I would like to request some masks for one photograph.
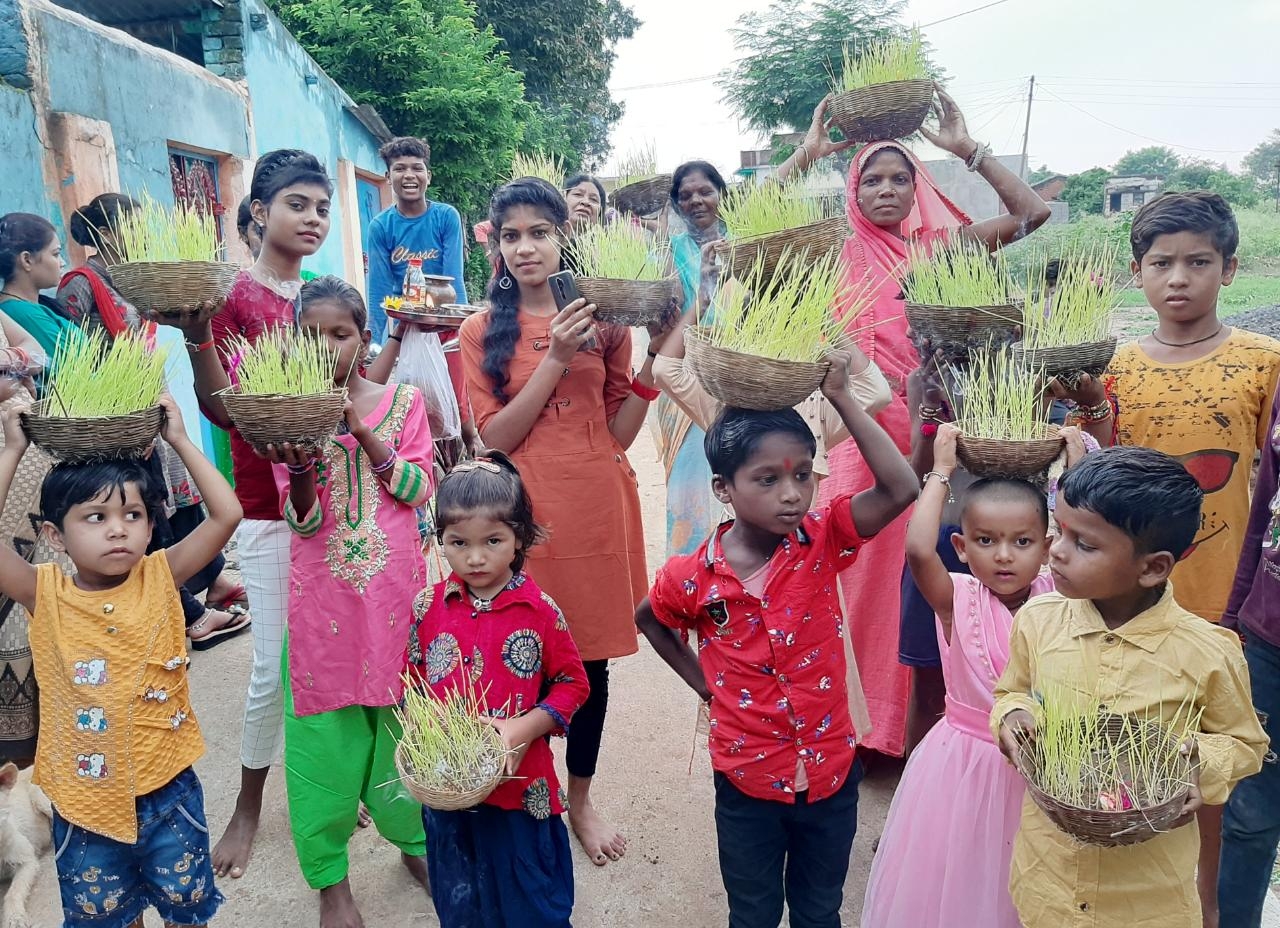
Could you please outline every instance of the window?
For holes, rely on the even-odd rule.
[[[202,215],[210,214],[214,217],[219,243],[224,239],[223,218],[225,208],[220,199],[219,193],[217,161],[211,156],[174,149],[169,149],[169,164],[172,187],[175,204],[189,208]]]

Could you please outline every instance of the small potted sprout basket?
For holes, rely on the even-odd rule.
[[[961,464],[977,477],[1005,476],[1025,479],[1043,475],[1061,452],[1064,444],[1056,427],[1045,422],[1042,372],[1015,363],[1008,352],[980,352],[973,355],[966,370],[955,372],[956,394],[951,405],[959,411],[955,422],[961,433],[957,440],[957,453]]]
[[[929,73],[922,38],[918,30],[912,30],[907,36],[872,45],[861,51],[845,46],[842,73],[832,81],[833,94],[828,104],[827,113],[847,139],[859,143],[908,137],[919,130],[929,112],[934,94],[934,85]]]
[[[124,216],[113,231],[124,261],[109,268],[114,285],[146,319],[162,324],[181,326],[207,319],[218,312],[238,273],[237,266],[219,260],[222,250],[212,215],[194,211],[182,206],[169,210],[145,194],[140,205]]]
[[[220,393],[228,415],[241,435],[255,450],[265,453],[268,445],[288,444],[317,451],[333,433],[343,416],[347,393],[345,389],[335,387],[335,356],[321,339],[277,329],[260,338],[252,346],[241,339],[233,355],[235,385]]]
[[[931,352],[941,349],[951,363],[961,363],[974,351],[1012,344],[1023,321],[1022,305],[1010,297],[1013,287],[1006,261],[998,251],[994,256],[958,239],[935,247],[929,256],[917,251],[910,260],[903,283],[906,317],[918,344],[928,338]]]
[[[771,279],[764,276],[761,258],[737,286],[721,289],[715,316],[708,326],[690,327],[685,334],[687,355],[693,371],[704,389],[724,405],[759,410],[776,410],[795,406],[819,387],[830,365],[825,357],[829,349],[843,342],[844,324],[835,318],[834,307],[840,294],[842,277],[836,256],[832,255],[813,263],[785,255]],[[865,292],[854,299],[846,320],[854,317],[867,304]]]
[[[763,183],[726,199],[720,210],[732,246],[729,262],[730,274],[739,278],[749,273],[757,258],[762,258],[765,278],[771,279],[784,252],[817,260],[839,251],[848,232],[844,216],[824,218],[821,206],[815,199],[805,197],[799,184]]]
[[[500,782],[507,752],[499,732],[481,716],[478,696],[468,687],[455,690],[443,699],[421,688],[417,681],[406,675],[404,700],[395,712],[402,731],[394,756],[401,781],[413,797],[425,806],[440,811],[455,811],[473,807],[484,801]]]
[[[660,211],[670,198],[670,191],[673,174],[658,174],[656,164],[656,146],[650,145],[627,155],[619,164],[619,179],[609,201],[618,211],[638,216],[650,216]]]
[[[643,231],[627,223],[620,222],[594,227],[576,236],[568,246],[577,272],[576,282],[581,295],[597,306],[596,317],[603,322],[629,326],[641,326],[660,321],[680,292],[678,279],[670,274],[670,258],[664,250],[655,248]]]
[[[165,415],[158,403],[165,386],[166,351],[148,347],[141,338],[126,335],[109,342],[101,331],[91,336],[61,339],[56,348],[51,376],[45,397],[20,419],[28,438],[54,458],[69,463],[142,456],[159,436]]]
[[[542,179],[553,185],[557,190],[561,189],[567,173],[562,159],[557,156],[546,154],[540,151],[529,153],[518,153],[513,157],[510,179],[514,180],[524,177],[534,177]]]
[[[1110,713],[1095,699],[1084,705],[1044,694],[1034,739],[1023,744],[1016,765],[1026,780],[1031,799],[1059,829],[1084,844],[1111,847],[1140,843],[1168,830],[1181,815],[1191,784],[1191,761],[1179,748],[1199,728],[1199,716],[1184,703],[1170,725],[1159,720]]]
[[[1106,245],[1075,247],[1060,258],[1056,282],[1050,286],[1047,277],[1048,259],[1042,254],[1034,256],[1028,274],[1026,307],[1022,341],[1013,346],[1014,355],[1031,366],[1043,368],[1047,374],[1073,387],[1084,373],[1096,378],[1104,372],[1115,352],[1116,339],[1112,332],[1117,296],[1117,283],[1113,272],[1118,256],[1118,246]]]

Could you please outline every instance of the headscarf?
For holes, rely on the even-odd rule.
[[[934,244],[945,239],[952,229],[971,224],[972,220],[943,194],[922,164],[900,143],[889,140],[870,143],[858,153],[849,177],[846,194],[846,212],[852,233],[844,245],[842,259],[850,294],[859,294],[870,282],[873,302],[847,325],[850,331],[858,331],[858,345],[882,370],[896,395],[905,396],[905,378],[920,362],[908,337],[900,277],[913,246],[929,252]],[[863,171],[873,156],[889,147],[906,157],[915,170],[915,203],[900,228],[902,238],[870,221],[860,210],[857,196]],[[837,309],[842,318],[848,311],[848,303]]]

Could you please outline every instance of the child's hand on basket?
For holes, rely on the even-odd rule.
[[[31,411],[29,402],[15,405],[3,413],[3,424],[4,450],[14,450],[20,455],[24,453],[31,443],[21,426],[20,413]]]
[[[296,468],[307,468],[319,457],[317,453],[308,449],[286,442],[279,444],[267,444],[265,452],[255,452],[261,457],[273,464],[281,464]]]
[[[171,446],[175,446],[188,439],[183,417],[177,402],[169,392],[165,391],[159,398],[158,403],[163,409],[164,417],[162,422],[161,437]]]
[[[515,718],[489,718],[489,722],[501,735],[507,752],[503,775],[507,777],[515,777],[533,738],[539,736],[530,731],[531,713]]]
[[[849,390],[849,373],[852,357],[848,350],[840,349],[832,349],[827,352],[826,357],[829,367],[824,376],[820,386],[823,396],[829,399],[847,394]]]
[[[1035,740],[1037,726],[1034,715],[1023,709],[1014,709],[1003,717],[999,733],[999,747],[1010,763],[1016,766],[1018,757],[1024,745]]]
[[[1189,737],[1180,745],[1179,753],[1190,761],[1190,788],[1180,816],[1170,825],[1171,829],[1190,823],[1195,817],[1197,812],[1203,805],[1203,797],[1199,787],[1200,765],[1198,742],[1194,737]]]
[[[933,470],[943,474],[950,475],[958,467],[957,456],[957,443],[958,437],[961,433],[959,428],[950,423],[940,423],[934,442],[934,452]]]

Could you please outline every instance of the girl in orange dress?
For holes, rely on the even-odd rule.
[[[568,235],[567,206],[561,191],[537,178],[520,178],[499,189],[492,198],[489,218],[498,240],[496,270],[488,290],[489,311],[469,318],[462,326],[460,341],[467,386],[482,444],[508,453],[520,470],[533,501],[535,520],[549,530],[550,541],[530,551],[527,569],[539,586],[561,606],[586,668],[591,696],[575,716],[567,740],[569,822],[593,863],[601,866],[625,853],[625,838],[595,812],[589,793],[596,766],[608,697],[608,660],[637,652],[634,607],[646,594],[647,579],[637,482],[625,452],[641,429],[650,401],[657,396],[648,360],[635,380],[631,372],[632,343],[629,329],[594,322],[595,307],[580,299],[558,311],[547,277],[561,270],[562,244]]]

